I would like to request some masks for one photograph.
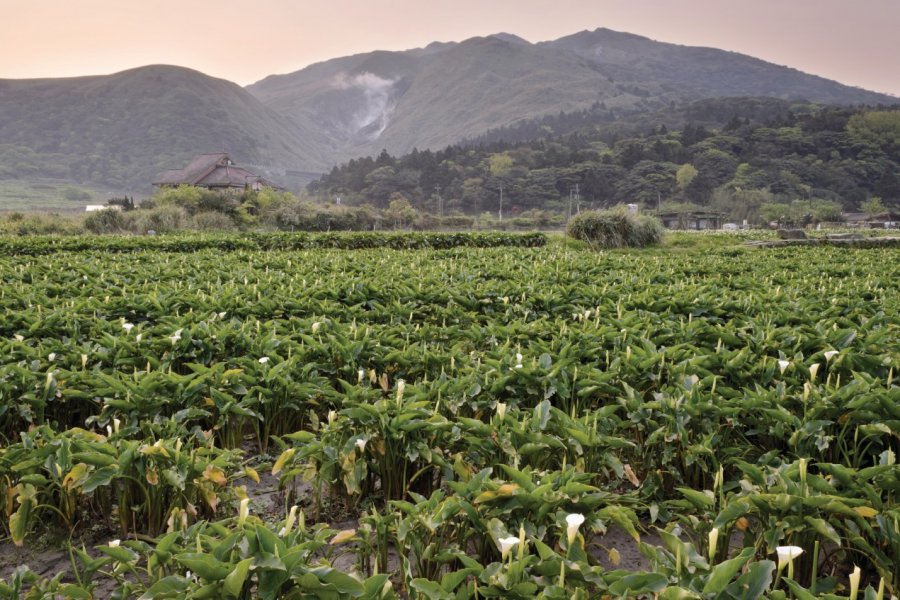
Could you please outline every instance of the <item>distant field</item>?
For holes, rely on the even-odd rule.
[[[13,180],[0,180],[0,211],[40,211],[83,212],[86,205],[105,203],[112,193],[94,188],[56,180],[35,181]]]

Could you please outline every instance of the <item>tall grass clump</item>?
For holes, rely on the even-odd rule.
[[[626,208],[616,208],[609,210],[584,212],[571,219],[567,226],[567,234],[571,237],[585,242],[593,249],[601,249],[631,247],[640,248],[659,244],[662,240],[664,229],[658,219],[650,216],[630,213]]]

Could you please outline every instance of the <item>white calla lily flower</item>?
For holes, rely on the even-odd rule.
[[[240,501],[238,516],[238,525],[241,526],[243,525],[249,515],[249,506],[250,498],[245,498]]]
[[[815,380],[817,375],[817,373],[820,367],[820,363],[814,363],[809,367],[810,377],[811,380]]]
[[[508,556],[512,548],[516,546],[519,542],[519,538],[514,536],[502,538],[498,540],[501,552],[502,559],[505,560]]]
[[[850,587],[850,591],[849,600],[856,600],[858,594],[861,574],[861,570],[858,566],[854,565],[854,568],[852,572],[849,576]]]
[[[708,535],[709,555],[709,559],[711,566],[714,562],[714,559],[717,548],[719,533],[719,528],[713,527]]]
[[[566,515],[567,531],[567,539],[569,545],[573,544],[578,532],[579,527],[584,523],[585,519],[584,515],[576,513]]]
[[[789,361],[785,360],[778,360],[778,366],[781,374],[783,374],[790,365],[791,364]]]

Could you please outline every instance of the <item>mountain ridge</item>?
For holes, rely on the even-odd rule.
[[[102,76],[0,80],[0,179],[46,176],[74,181],[110,184],[124,190],[148,190],[151,177],[158,171],[181,166],[196,153],[227,150],[239,164],[257,167],[272,179],[299,188],[291,173],[324,171],[353,157],[378,154],[383,148],[397,155],[414,149],[437,148],[479,138],[488,132],[559,113],[572,113],[599,105],[611,115],[651,112],[692,101],[723,96],[760,96],[839,104],[895,103],[897,98],[852,87],[730,51],[657,42],[642,36],[600,28],[534,44],[510,33],[500,33],[453,42],[436,42],[407,51],[374,51],[322,61],[290,73],[271,75],[245,87],[183,66],[149,65]]]

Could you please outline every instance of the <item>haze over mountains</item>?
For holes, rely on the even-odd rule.
[[[415,148],[438,148],[483,135],[486,131],[549,114],[603,105],[611,115],[653,111],[700,99],[727,96],[764,96],[832,104],[891,104],[897,98],[852,87],[733,52],[668,44],[601,28],[534,45],[509,33],[399,52],[379,51],[329,60],[287,75],[273,75],[245,88],[181,67],[149,66],[111,75],[68,79],[0,80],[0,179],[50,177],[117,186],[123,190],[146,191],[155,172],[180,165],[196,153],[225,150],[242,164],[256,166],[277,180],[296,185],[311,172],[322,172],[341,161],[386,150],[396,155]]]

